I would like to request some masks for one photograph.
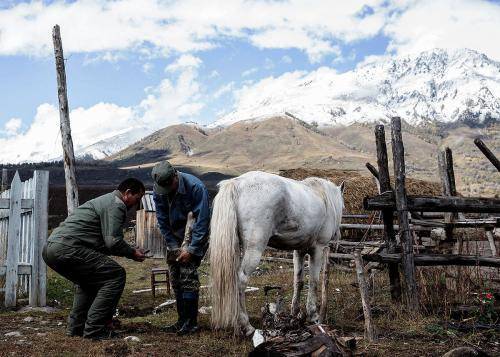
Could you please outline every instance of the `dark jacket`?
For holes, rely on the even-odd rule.
[[[116,191],[103,195],[88,201],[80,206],[63,222],[53,231],[48,240],[50,242],[55,242],[69,246],[78,247],[87,247],[108,255],[124,256],[129,258],[133,258],[134,250],[124,239],[123,234],[123,230],[126,219],[127,208],[124,202],[122,201],[120,191]]]
[[[201,181],[196,177],[186,173],[178,172],[179,178],[179,185],[176,193],[171,198],[167,195],[163,195],[153,192],[153,198],[156,208],[156,213],[159,227],[162,234],[166,241],[167,249],[179,249],[183,241],[187,220],[187,216],[189,212],[193,212],[195,220],[192,232],[191,242],[187,249],[192,254],[199,256],[203,256],[206,250],[209,228],[210,219],[209,198],[207,189]]]

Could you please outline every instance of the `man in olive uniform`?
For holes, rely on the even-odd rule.
[[[133,248],[124,240],[123,233],[127,209],[137,205],[145,191],[143,183],[137,179],[129,178],[122,182],[115,191],[88,201],[79,207],[56,228],[50,236],[43,250],[42,256],[48,266],[75,284],[75,292],[73,306],[68,319],[67,334],[71,336],[82,336],[86,338],[99,339],[110,337],[111,333],[109,326],[124,288],[126,277],[125,269],[107,255],[123,256],[141,262],[146,258],[142,249]]]
[[[165,239],[167,248],[167,263],[169,267],[170,277],[175,295],[178,315],[178,319],[176,323],[163,329],[169,332],[176,332],[180,335],[197,332],[197,325],[199,290],[198,268],[207,248],[210,216],[208,192],[202,181],[192,175],[177,171],[167,160],[156,165],[151,172],[154,183],[153,197],[155,204],[158,223],[161,232]],[[186,224],[190,211],[195,221],[191,231],[191,238],[187,245],[184,240]]]

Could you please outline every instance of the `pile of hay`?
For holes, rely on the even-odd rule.
[[[363,198],[366,196],[373,196],[378,194],[376,185],[373,176],[363,175],[356,171],[329,169],[331,170],[311,169],[304,169],[300,168],[296,169],[280,170],[279,175],[297,180],[302,180],[308,177],[319,177],[327,179],[338,185],[343,181],[345,182],[345,190],[344,194],[345,206],[344,212],[352,214],[363,213],[370,213],[363,209]],[[415,195],[441,195],[441,188],[439,183],[406,178],[407,193]],[[394,183],[394,179],[391,177],[391,183]]]

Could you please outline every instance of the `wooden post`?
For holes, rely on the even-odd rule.
[[[419,310],[418,294],[417,290],[415,274],[415,268],[413,250],[413,243],[409,225],[407,198],[405,183],[406,176],[405,169],[404,149],[401,128],[401,120],[398,116],[391,119],[392,148],[393,154],[395,185],[395,197],[400,229],[400,238],[402,246],[402,265],[405,278],[405,285],[408,302],[408,307],[410,311],[415,312]]]
[[[380,189],[380,193],[388,191],[392,191],[389,174],[387,150],[385,135],[385,130],[383,125],[377,125],[375,128],[375,133],[377,153],[378,175]],[[393,223],[393,210],[388,209],[386,210],[382,210],[382,215],[384,226],[384,236],[388,249],[387,249],[389,253],[394,253],[396,248],[396,238]],[[401,285],[398,267],[398,264],[388,264],[391,297],[393,301],[401,301]]]
[[[329,261],[330,247],[328,246],[324,248],[323,255],[323,265],[321,279],[322,277],[321,286],[321,302],[319,316],[319,322],[322,324],[326,323],[327,314],[328,306],[328,292],[329,280],[330,266]]]
[[[493,257],[497,256],[497,251],[496,247],[492,230],[485,230],[485,232],[487,239],[489,243],[492,254]]]
[[[363,310],[364,318],[365,332],[365,336],[370,343],[376,340],[376,336],[375,329],[373,323],[371,314],[371,310],[367,288],[367,285],[364,273],[364,268],[360,250],[356,249],[354,252],[354,257],[358,282]]]
[[[488,159],[497,169],[499,172],[500,170],[500,162],[496,156],[491,151],[480,138],[476,138],[474,141],[475,144]]]
[[[449,197],[456,196],[456,187],[454,175],[453,164],[453,160],[452,153],[450,148],[446,147],[445,150],[440,152],[438,156],[438,162],[440,171],[440,175],[442,184],[442,189],[443,195]],[[446,240],[449,242],[453,240],[453,228],[450,224],[445,228]],[[445,213],[445,223],[452,223],[456,217],[456,213]]]
[[[22,186],[18,171],[16,173],[11,184],[10,193],[10,200],[7,245],[6,274],[5,293],[5,307],[12,307],[16,306],[18,281],[19,250],[21,233],[21,210]]]
[[[29,306],[46,306],[46,265],[43,260],[41,253],[47,238],[48,214],[48,197],[49,175],[49,171],[34,171],[34,199],[33,212],[34,218],[32,270],[30,286]]]
[[[53,40],[56,66],[58,90],[60,121],[60,125],[63,153],[63,157],[65,173],[66,189],[68,216],[79,206],[78,191],[75,170],[75,160],[71,132],[69,114],[69,109],[67,95],[66,78],[64,58],[59,25],[55,25],[53,29]]]
[[[8,184],[8,171],[6,168],[2,168],[2,180],[0,190],[0,192],[7,190]]]

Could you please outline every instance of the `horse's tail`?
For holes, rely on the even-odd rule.
[[[238,333],[239,304],[240,304],[238,271],[240,266],[240,254],[236,206],[236,202],[238,195],[235,180],[226,180],[219,184],[219,191],[214,200],[210,231],[210,246],[209,250],[211,279],[212,325],[215,329],[233,328]]]

